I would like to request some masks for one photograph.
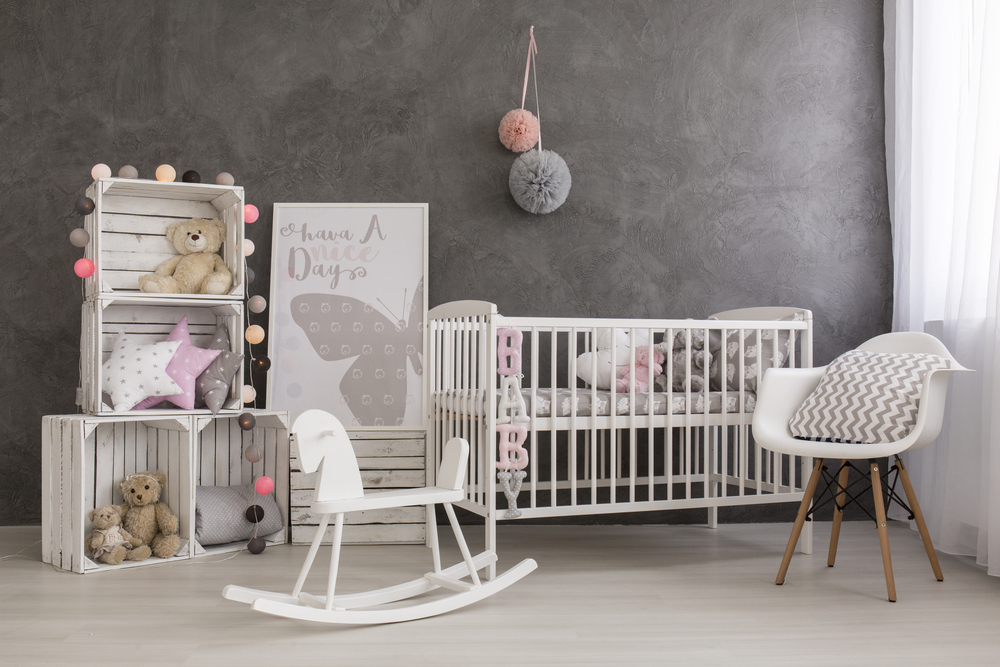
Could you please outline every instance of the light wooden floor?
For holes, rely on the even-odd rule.
[[[338,628],[265,616],[219,596],[228,582],[276,591],[290,588],[306,547],[270,547],[261,555],[216,556],[149,567],[82,575],[57,571],[40,561],[39,527],[0,527],[0,557],[21,554],[0,560],[0,665],[213,665],[265,666],[350,665],[519,666],[544,665],[874,665],[884,660],[904,665],[1000,665],[1000,582],[968,559],[941,555],[945,582],[935,582],[917,534],[895,522],[889,530],[899,602],[887,602],[877,537],[872,523],[845,522],[837,568],[825,567],[829,524],[817,523],[814,555],[795,554],[784,586],[773,584],[790,524],[723,525],[717,531],[700,526],[530,526],[505,524],[500,527],[501,570],[530,555],[540,567],[516,585],[477,605],[437,618],[395,625]],[[419,546],[346,547],[342,565],[342,592],[377,587],[420,576],[429,562],[429,551]],[[313,567],[318,576],[325,572],[326,549]],[[466,535],[480,543],[475,526]]]

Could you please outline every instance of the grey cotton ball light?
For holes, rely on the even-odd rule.
[[[528,150],[517,158],[512,166],[509,177],[509,187],[512,195],[517,204],[527,211],[536,214],[546,214],[555,210],[565,202],[571,187],[572,178],[563,158],[551,150]]]

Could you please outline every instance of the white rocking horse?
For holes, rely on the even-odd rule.
[[[291,428],[303,473],[319,471],[311,511],[323,515],[292,592],[284,594],[230,585],[223,590],[223,598],[250,604],[253,610],[290,618],[334,624],[373,624],[401,622],[434,616],[461,608],[491,596],[523,578],[538,566],[533,559],[525,559],[503,574],[483,583],[477,571],[496,563],[497,555],[491,551],[471,556],[451,504],[464,498],[463,486],[469,453],[469,442],[455,437],[446,444],[435,487],[365,492],[351,442],[342,424],[332,415],[320,410],[307,410],[296,419]],[[415,580],[395,586],[357,594],[335,595],[345,512],[349,512],[420,505],[427,507],[428,534],[434,570]],[[328,526],[332,514],[335,518],[332,550],[326,596],[312,595],[301,591]],[[444,505],[464,561],[442,570],[435,518],[435,504]],[[438,588],[450,589],[454,594],[422,601],[415,597]]]

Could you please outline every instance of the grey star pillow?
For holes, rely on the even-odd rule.
[[[195,407],[208,407],[213,414],[218,413],[223,406],[230,393],[230,389],[236,374],[242,366],[243,355],[230,351],[229,338],[229,331],[226,324],[222,323],[217,328],[212,340],[206,349],[222,351],[198,378],[195,387]]]

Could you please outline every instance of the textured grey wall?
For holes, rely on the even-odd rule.
[[[0,269],[0,525],[40,522],[40,416],[75,412],[81,295],[71,264],[81,253],[66,238],[79,223],[71,202],[86,188],[93,163],[133,164],[148,178],[161,162],[211,178],[230,170],[263,215],[247,232],[258,248],[249,261],[260,277],[253,290],[266,295],[272,202],[430,202],[430,303],[469,298],[495,301],[506,314],[699,317],[730,307],[792,304],[815,310],[818,363],[889,327],[892,273],[883,148],[881,3],[869,0],[730,0],[613,2],[461,0],[246,3],[236,0],[162,0],[140,3],[24,0],[5,4],[0,37],[0,223],[8,243]],[[543,145],[565,157],[574,179],[566,205],[539,218],[517,208],[505,185],[513,155],[496,138],[500,117],[519,103],[528,25],[536,25]]]

